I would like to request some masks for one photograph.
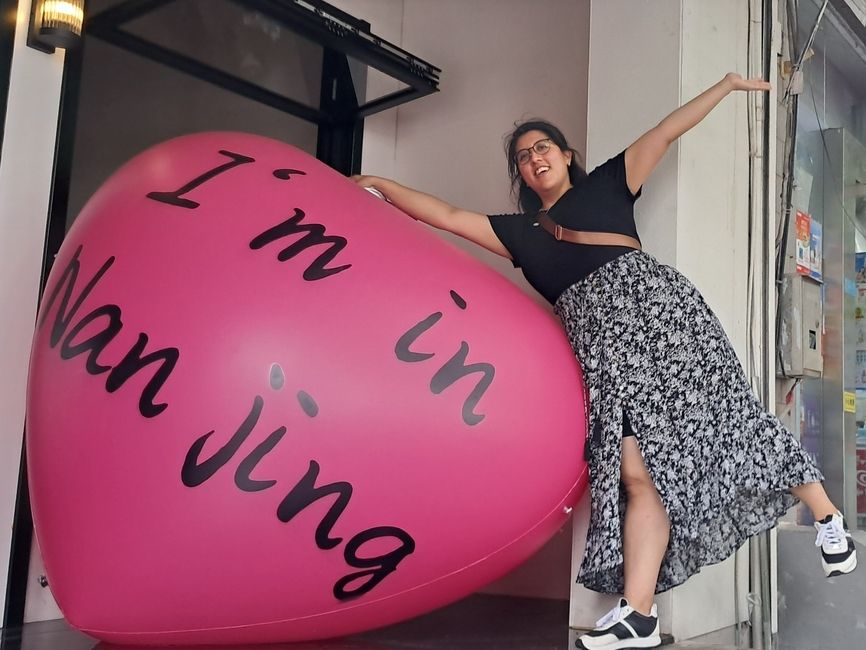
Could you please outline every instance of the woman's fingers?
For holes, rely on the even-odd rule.
[[[726,78],[729,82],[734,90],[757,91],[769,91],[773,86],[767,81],[762,78],[743,79],[741,75],[732,72],[727,74]]]
[[[767,91],[772,89],[772,85],[767,81],[760,78],[756,78],[745,81],[748,90],[758,90]]]

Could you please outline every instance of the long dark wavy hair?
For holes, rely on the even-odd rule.
[[[521,176],[516,159],[516,142],[524,134],[530,131],[537,130],[542,132],[548,137],[564,152],[572,151],[572,161],[568,169],[569,178],[573,186],[581,178],[587,175],[581,163],[581,157],[568,143],[564,135],[556,126],[542,119],[534,118],[520,123],[516,123],[512,132],[506,136],[505,149],[507,161],[509,178],[512,186],[511,194],[516,201],[518,208],[525,213],[533,213],[539,211],[542,206],[541,198],[528,187]]]

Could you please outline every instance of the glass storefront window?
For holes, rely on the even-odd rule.
[[[866,357],[866,42],[857,24],[852,23],[840,3],[830,2],[802,66],[803,84],[798,100],[791,212],[788,277],[803,273],[804,258],[810,280],[820,289],[820,337],[822,369],[783,385],[790,393],[792,427],[825,476],[825,486],[832,501],[841,509],[856,540],[866,542]],[[808,553],[815,553],[811,513],[802,505],[790,514],[778,533],[779,643],[780,648],[845,647],[862,647],[862,619],[858,612],[866,586],[863,573],[823,581],[818,566],[808,561]],[[822,1],[801,0],[787,5],[796,10],[797,42],[801,49],[816,22]]]

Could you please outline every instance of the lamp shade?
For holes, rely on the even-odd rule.
[[[34,23],[32,27],[37,39],[47,45],[57,48],[68,48],[74,45],[81,36],[84,11],[84,0],[34,0]]]

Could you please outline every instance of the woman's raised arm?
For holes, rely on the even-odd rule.
[[[723,79],[666,117],[655,127],[644,134],[628,147],[625,153],[627,183],[632,193],[636,193],[648,178],[669,147],[674,141],[701,121],[732,91],[768,91],[771,87],[769,83],[761,79],[744,79],[737,73],[728,73]]]

